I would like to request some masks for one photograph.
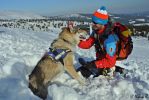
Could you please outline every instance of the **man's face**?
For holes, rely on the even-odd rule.
[[[104,25],[98,24],[93,22],[92,25],[93,29],[96,30],[102,30],[104,27]]]

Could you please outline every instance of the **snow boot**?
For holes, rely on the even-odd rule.
[[[124,68],[122,68],[119,66],[115,66],[115,72],[120,72],[118,73],[123,74],[124,72]]]
[[[122,77],[126,78],[127,74],[128,74],[128,70],[123,68],[119,66],[115,66],[115,72],[120,74]]]

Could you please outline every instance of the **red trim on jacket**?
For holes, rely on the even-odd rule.
[[[107,55],[103,58],[99,60],[96,60],[95,63],[97,68],[111,68],[115,66],[116,60],[116,55],[115,55],[111,57],[110,55],[106,54]]]

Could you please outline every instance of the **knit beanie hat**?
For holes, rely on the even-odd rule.
[[[105,25],[106,23],[107,25],[109,15],[108,14],[105,7],[103,5],[101,8],[94,12],[93,16],[92,17],[92,22],[99,24]]]

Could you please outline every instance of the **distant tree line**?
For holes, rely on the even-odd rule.
[[[0,26],[3,27],[14,28],[18,28],[30,30],[35,31],[49,31],[51,27],[52,28],[59,28],[66,27],[68,23],[69,20],[66,20],[68,21],[53,19],[55,20],[51,19],[27,19],[11,20],[2,20],[1,18],[0,22]],[[72,21],[74,22],[74,26],[80,25],[84,25],[89,24],[89,22],[79,21]]]
[[[149,26],[147,25],[141,26],[143,25],[139,26],[128,25],[128,27],[132,32],[133,37],[134,36],[138,36],[147,37],[149,40]]]
[[[74,23],[74,27],[75,26],[81,27],[85,29],[89,29],[89,24],[92,22],[89,20],[84,20],[72,18],[70,19],[66,19],[62,18],[64,19],[56,18],[53,19],[51,18],[47,19],[20,19],[18,20],[14,19],[10,20],[0,19],[0,27],[17,28],[25,29],[35,31],[52,31],[49,29],[54,28],[59,28],[66,27],[68,23],[68,21],[72,21]],[[130,30],[132,31],[132,35],[134,36],[138,36],[147,37],[149,40],[149,27],[148,25],[140,26],[129,25],[131,24],[127,25]]]

